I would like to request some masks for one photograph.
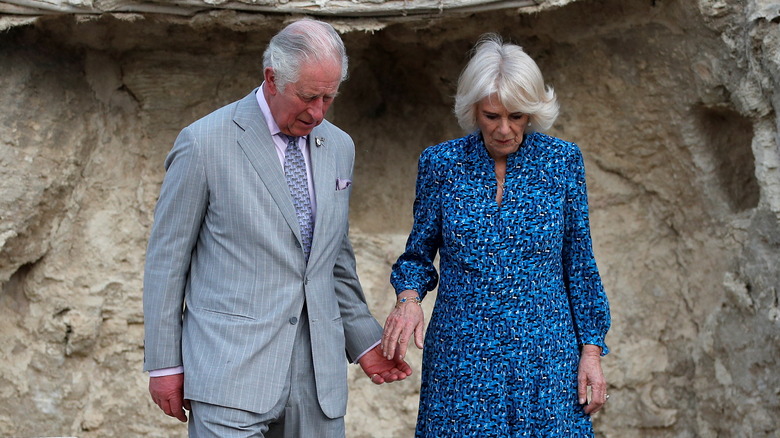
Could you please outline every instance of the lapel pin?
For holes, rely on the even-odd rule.
[[[318,147],[322,146],[324,141],[324,138],[320,137],[315,137],[315,145]]]

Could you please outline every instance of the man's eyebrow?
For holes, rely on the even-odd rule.
[[[329,93],[324,93],[320,94],[314,93],[307,93],[301,92],[297,93],[300,98],[306,100],[310,100],[315,99],[319,97],[325,97],[334,98],[338,96],[339,95],[339,91],[335,91],[337,92]]]

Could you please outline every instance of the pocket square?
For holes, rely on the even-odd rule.
[[[352,181],[348,179],[343,179],[337,178],[336,183],[336,190],[338,191],[347,189],[352,183]]]

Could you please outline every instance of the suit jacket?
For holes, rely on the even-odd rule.
[[[145,350],[144,370],[183,366],[185,374],[185,398],[260,413],[268,412],[279,399],[284,387],[301,310],[305,301],[310,323],[311,343],[318,400],[325,414],[333,418],[345,415],[347,397],[346,364],[381,338],[382,328],[370,314],[357,277],[353,251],[348,236],[348,205],[351,188],[337,190],[337,180],[351,180],[354,160],[354,144],[348,135],[325,120],[311,132],[308,139],[321,138],[320,145],[311,144],[310,151],[317,209],[311,253],[307,265],[302,248],[300,230],[285,177],[265,121],[256,100],[255,90],[243,99],[223,107],[182,130],[166,160],[166,170],[147,251],[144,284]]]

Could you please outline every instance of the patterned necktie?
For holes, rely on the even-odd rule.
[[[312,211],[309,193],[307,173],[304,158],[302,152],[298,146],[298,137],[292,137],[286,136],[288,140],[288,144],[286,149],[284,163],[284,172],[296,212],[301,232],[303,248],[306,260],[308,262],[312,242],[313,230]]]

